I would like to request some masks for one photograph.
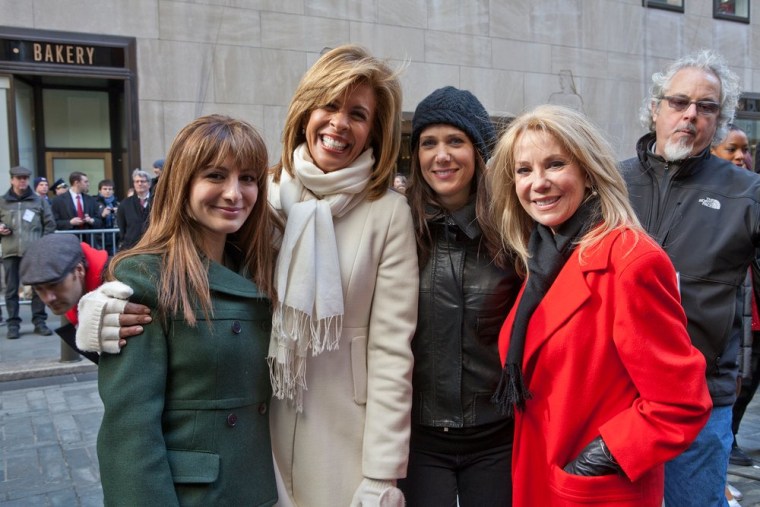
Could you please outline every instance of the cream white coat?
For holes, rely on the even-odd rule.
[[[303,394],[303,412],[298,414],[288,401],[272,400],[270,417],[272,444],[278,475],[279,506],[324,507],[349,506],[352,496],[364,477],[382,480],[394,480],[406,476],[412,393],[411,380],[413,361],[411,342],[416,326],[419,276],[415,242],[410,211],[404,196],[390,190],[376,201],[363,201],[342,217],[334,220],[345,307],[342,333],[338,349],[307,358],[306,381],[308,388]],[[271,205],[279,211],[279,188],[274,184],[269,192]]]

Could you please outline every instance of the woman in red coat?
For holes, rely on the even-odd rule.
[[[503,326],[499,341],[504,370],[494,401],[516,418],[513,457],[514,506],[571,505],[660,506],[662,502],[664,463],[686,449],[706,422],[712,405],[706,386],[704,357],[691,345],[679,296],[677,276],[667,255],[641,229],[632,209],[612,151],[597,129],[581,114],[561,106],[542,106],[515,119],[499,142],[491,165],[494,193],[492,207],[505,247],[515,252],[518,266],[528,276],[516,303]]]

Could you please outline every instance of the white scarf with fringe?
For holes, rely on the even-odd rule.
[[[302,397],[306,384],[306,358],[310,349],[313,356],[338,348],[342,330],[344,306],[342,285],[333,217],[341,217],[364,199],[374,162],[372,149],[365,150],[351,166],[328,173],[323,172],[313,163],[305,143],[294,150],[294,179],[283,169],[280,182],[280,202],[287,219],[275,272],[275,284],[279,298],[274,309],[268,359],[273,396],[293,401],[298,412],[302,411]]]

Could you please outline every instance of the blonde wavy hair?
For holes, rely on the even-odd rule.
[[[279,180],[282,169],[293,175],[293,154],[296,148],[306,140],[303,130],[312,112],[344,96],[357,86],[365,84],[372,88],[377,99],[374,122],[370,133],[375,162],[368,187],[368,198],[372,200],[381,197],[391,185],[401,141],[401,117],[402,93],[397,71],[393,70],[384,62],[368,53],[364,48],[354,45],[345,45],[334,48],[322,55],[303,77],[294,94],[286,118],[282,141],[282,154],[280,163],[273,169],[274,182]]]
[[[527,247],[529,237],[536,221],[523,209],[515,190],[515,147],[521,135],[527,131],[543,132],[552,136],[584,172],[590,187],[587,195],[596,190],[600,202],[601,224],[586,234],[579,243],[581,257],[586,249],[596,244],[615,228],[626,226],[640,233],[641,227],[629,201],[627,188],[618,168],[612,147],[597,128],[582,114],[567,107],[551,105],[542,105],[515,118],[497,144],[493,157],[490,161],[488,175],[491,180],[492,200],[489,209],[501,239],[501,247],[516,254],[518,271],[525,275],[530,254]]]
[[[163,318],[181,314],[190,325],[195,325],[197,317],[193,312],[193,302],[199,302],[207,319],[213,313],[207,273],[209,260],[201,252],[201,239],[204,229],[188,211],[190,193],[195,176],[208,166],[223,163],[226,158],[231,156],[238,167],[255,170],[258,189],[257,200],[249,216],[238,231],[227,236],[227,245],[237,249],[241,254],[241,268],[245,268],[261,291],[274,298],[273,273],[275,252],[272,246],[272,212],[267,204],[268,160],[265,142],[258,132],[247,122],[220,115],[210,115],[198,118],[183,128],[176,136],[169,150],[161,177],[155,190],[151,206],[149,226],[139,242],[132,248],[116,255],[110,265],[107,278],[114,279],[114,271],[120,262],[135,255],[152,254],[161,256],[162,269],[158,286],[158,311]]]

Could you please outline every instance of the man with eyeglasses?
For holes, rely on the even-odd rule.
[[[120,250],[128,249],[135,245],[141,238],[148,226],[151,206],[150,181],[150,177],[148,173],[140,169],[135,169],[132,174],[132,180],[135,193],[123,200],[117,211],[116,220],[120,233],[121,241]]]
[[[641,118],[650,131],[637,142],[637,156],[621,164],[633,206],[643,226],[669,255],[676,269],[690,339],[706,358],[706,375],[714,408],[706,425],[689,449],[665,466],[665,502],[669,507],[683,505],[727,506],[724,492],[728,462],[732,442],[731,417],[736,394],[737,356],[742,321],[737,312],[737,302],[747,270],[760,245],[760,175],[744,170],[710,154],[710,145],[714,139],[721,139],[734,115],[740,92],[738,77],[730,71],[723,58],[715,52],[705,50],[679,59],[663,72],[653,74],[649,97],[642,108]]]

